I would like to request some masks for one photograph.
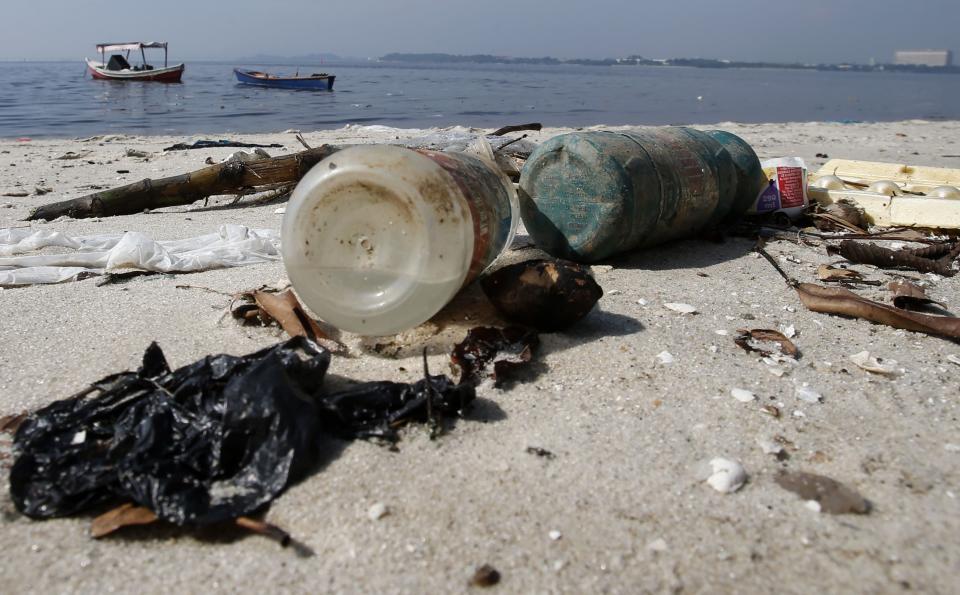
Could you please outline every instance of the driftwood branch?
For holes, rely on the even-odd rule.
[[[528,123],[530,124],[510,125],[502,127],[491,133],[492,136],[500,136],[514,132],[531,130],[532,131],[539,131],[543,128],[541,123]]]
[[[41,206],[31,212],[27,220],[52,220],[64,215],[75,218],[82,218],[134,214],[144,210],[189,204],[197,200],[217,195],[247,193],[250,189],[261,188],[267,189],[285,185],[294,185],[319,161],[339,150],[338,146],[325,145],[290,155],[249,162],[229,161],[184,174],[156,180],[146,179],[132,184],[87,195],[82,197]]]

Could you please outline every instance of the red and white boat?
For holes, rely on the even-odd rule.
[[[183,63],[168,66],[167,59],[167,42],[127,42],[119,43],[98,44],[96,47],[101,55],[100,63],[85,59],[92,77],[98,79],[124,81],[139,81],[180,82],[185,67]],[[164,49],[164,68],[156,68],[146,62],[145,49]],[[141,58],[141,63],[132,67],[129,61],[131,52],[140,50]],[[115,53],[107,59],[106,55],[113,52],[126,52],[124,53]]]

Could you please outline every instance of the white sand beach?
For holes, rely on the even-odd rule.
[[[481,388],[475,410],[435,441],[419,426],[404,428],[398,453],[369,442],[333,443],[321,469],[281,494],[265,516],[316,551],[304,559],[262,537],[158,527],[134,528],[97,541],[88,536],[89,515],[41,522],[19,515],[9,497],[10,435],[0,434],[0,584],[5,592],[314,592],[463,593],[475,568],[489,563],[503,575],[497,592],[955,592],[960,566],[960,394],[960,345],[940,338],[808,311],[746,238],[730,238],[721,243],[687,239],[593,267],[605,295],[588,317],[564,333],[542,334],[535,379],[503,389]],[[224,314],[234,292],[285,281],[284,267],[278,262],[189,274],[153,275],[99,287],[96,278],[53,285],[0,289],[0,416],[37,408],[74,393],[109,373],[136,368],[148,343],[157,341],[174,367],[214,353],[246,354],[285,338],[276,328],[243,327]],[[128,216],[24,222],[31,208],[105,188],[200,169],[208,157],[219,162],[236,148],[163,152],[162,147],[196,138],[113,135],[84,139],[0,139],[0,228],[27,226],[78,235],[138,231],[160,241],[209,234],[225,223],[280,229],[279,203],[229,206],[232,196]],[[814,171],[830,157],[960,168],[960,122],[714,124],[749,141],[761,158],[800,156]],[[428,344],[431,371],[449,371],[449,349],[472,325],[496,319],[479,290],[473,286],[432,321],[378,352],[357,337],[345,337],[352,355],[333,358],[329,373],[336,377],[413,382],[422,376],[418,349]],[[859,491],[874,507],[867,515],[831,515],[815,511],[773,481],[783,468],[827,475]],[[738,328],[795,328],[800,364],[780,376],[732,342]],[[390,142],[424,134],[423,130],[349,127],[302,134],[309,145]],[[819,248],[779,240],[767,247],[789,274],[813,282],[818,264],[839,261]],[[718,493],[703,481],[703,466],[716,456],[742,462],[748,482],[733,494]],[[955,313],[960,309],[960,279],[905,273],[928,284],[927,293]],[[270,155],[290,154],[303,148],[289,133],[201,137],[284,144]],[[872,374],[851,363],[850,356],[863,351],[897,363],[895,377]],[[758,443],[780,438],[787,446],[784,461],[764,452]],[[662,306],[676,301],[696,306],[697,315],[681,315]],[[809,403],[796,395],[803,385],[823,395],[822,403]],[[758,400],[744,403],[730,396],[734,387],[754,392]],[[537,142],[570,130],[553,128],[529,134]],[[384,504],[390,513],[374,521],[367,513],[374,504]],[[871,278],[890,279],[870,266],[853,266]],[[887,301],[883,288],[867,288],[862,294]],[[552,459],[531,455],[528,446],[550,450]],[[779,419],[761,412],[764,403],[780,408]],[[505,255],[518,261],[534,253],[526,250]],[[131,148],[148,157],[126,156]]]

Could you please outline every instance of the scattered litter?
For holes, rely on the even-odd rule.
[[[853,489],[829,477],[803,472],[791,472],[787,471],[778,475],[776,481],[781,487],[798,495],[805,501],[814,501],[818,506],[818,511],[833,514],[865,514],[869,512],[870,506],[869,502]]]
[[[662,351],[656,356],[659,362],[665,365],[673,363],[675,360],[674,356],[670,353],[666,351]]]
[[[684,303],[664,303],[663,306],[668,309],[682,314],[696,314],[698,310],[694,306]]]
[[[709,464],[712,469],[712,473],[706,480],[709,485],[714,489],[722,493],[731,493],[736,491],[743,485],[747,478],[746,471],[740,463],[729,459],[721,458],[713,458]]]
[[[377,502],[371,506],[368,510],[367,515],[370,520],[374,521],[379,520],[386,516],[390,514],[388,507],[382,502]]]
[[[478,386],[487,380],[491,380],[496,387],[512,372],[530,362],[534,351],[539,343],[538,335],[534,331],[517,327],[498,328],[492,327],[476,327],[469,330],[465,340],[454,346],[451,356],[451,361],[461,369],[459,384],[467,383]]]
[[[483,291],[500,312],[509,319],[547,332],[565,329],[587,315],[604,292],[585,267],[572,262],[560,260],[532,260],[503,267],[480,280]]]
[[[872,357],[869,351],[862,351],[850,356],[850,360],[860,368],[872,373],[888,376],[894,376],[898,374],[896,367],[898,362],[895,360],[883,360],[882,358]]]
[[[739,388],[734,388],[731,390],[731,394],[738,402],[750,402],[756,400],[756,397],[754,393],[748,390]]]
[[[501,575],[495,568],[488,564],[485,564],[477,568],[469,582],[471,585],[479,587],[490,587],[499,583],[501,579]]]

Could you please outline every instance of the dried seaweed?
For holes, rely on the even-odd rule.
[[[499,386],[505,377],[531,360],[533,351],[539,343],[539,338],[535,331],[517,327],[498,328],[492,327],[476,327],[469,330],[466,338],[455,346],[451,354],[452,363],[460,367],[461,372],[459,384],[469,383],[477,386],[488,379],[492,380],[495,386]]]
[[[870,264],[884,269],[904,268],[924,273],[933,273],[945,276],[952,276],[956,272],[951,267],[952,259],[948,259],[950,255],[939,260],[920,257],[909,251],[903,250],[896,251],[873,244],[844,240],[837,246],[828,246],[827,250],[828,254],[838,254],[849,261],[862,264]]]

